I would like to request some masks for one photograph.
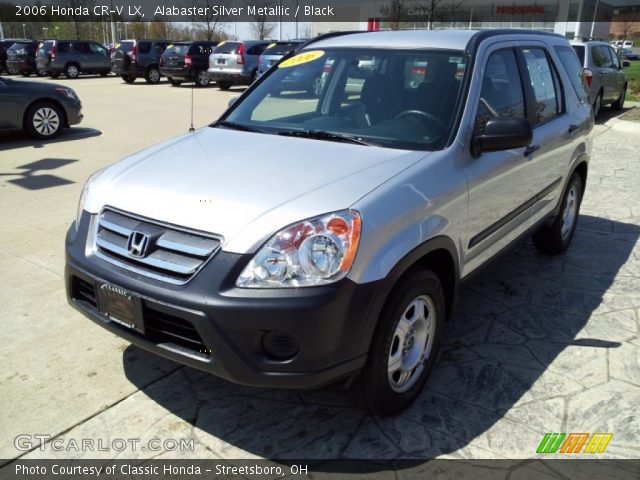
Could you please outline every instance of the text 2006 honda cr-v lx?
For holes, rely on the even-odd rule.
[[[138,153],[91,176],[82,193],[77,220],[68,233],[66,283],[70,303],[101,326],[154,353],[246,385],[310,389],[339,379],[350,380],[371,410],[388,415],[400,411],[418,395],[434,363],[445,320],[450,315],[457,283],[528,232],[539,249],[550,254],[562,253],[571,243],[586,182],[593,114],[586,95],[578,59],[566,40],[556,35],[522,31],[373,32],[323,37],[285,58],[243,94],[214,124]],[[297,89],[291,79],[317,77],[321,93]]]

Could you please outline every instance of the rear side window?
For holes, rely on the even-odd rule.
[[[583,73],[583,69],[581,64],[575,53],[575,50],[569,47],[563,46],[556,46],[555,50],[564,69],[565,70],[578,97],[582,102],[587,101],[588,94],[586,88]]]
[[[75,42],[73,46],[74,51],[79,53],[88,54],[92,53],[91,49],[89,44],[85,42]]]
[[[149,42],[139,42],[137,46],[138,53],[143,54],[147,54],[150,52],[151,48],[151,43]]]
[[[239,47],[240,43],[236,42],[225,42],[223,43],[218,45],[214,51],[214,53],[221,54],[235,54],[238,47]]]
[[[541,123],[557,116],[562,112],[562,96],[559,79],[544,50],[539,48],[522,49],[524,55],[535,99],[535,123]]]
[[[574,45],[572,47],[576,54],[581,65],[582,66],[584,66],[585,48],[583,45]]]
[[[524,95],[516,58],[513,50],[500,50],[491,54],[487,63],[481,89],[481,93],[476,120],[476,128],[479,134],[483,133],[487,122],[493,118],[500,117],[525,118],[525,106]]]
[[[591,50],[592,54],[592,62],[595,67],[604,68],[612,68],[612,62],[606,47],[598,46],[593,46]]]
[[[57,47],[57,52],[60,53],[64,53],[69,52],[70,46],[71,45],[70,42],[58,42]]]
[[[619,68],[621,67],[619,58],[613,48],[609,47],[605,47],[608,51],[612,64],[611,68]]]
[[[250,55],[261,55],[262,53],[265,49],[267,45],[263,44],[258,44],[260,45],[255,45],[247,50],[247,54]]]
[[[155,53],[159,55],[163,53],[167,46],[167,43],[165,42],[157,42],[156,44],[155,42],[154,49]]]

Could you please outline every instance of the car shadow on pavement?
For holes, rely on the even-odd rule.
[[[47,140],[34,139],[21,130],[14,131],[0,132],[0,151],[26,147],[41,148],[49,144],[78,140],[103,135],[100,130],[89,128],[77,128],[72,128],[64,129],[60,136],[53,139]]]
[[[603,107],[600,112],[596,121],[594,122],[597,124],[604,124],[608,121],[614,118],[619,117],[627,113],[637,107],[634,106],[624,106],[622,110],[616,111],[609,107]]]
[[[608,352],[621,346],[620,342],[638,333],[626,333],[623,316],[614,313],[621,304],[634,302],[637,270],[628,260],[640,235],[639,226],[582,214],[572,246],[563,256],[549,257],[539,254],[528,240],[516,246],[511,252],[495,261],[461,288],[453,317],[446,327],[441,355],[424,390],[413,405],[395,418],[374,417],[351,403],[346,392],[331,387],[309,392],[253,388],[236,385],[190,368],[182,368],[150,385],[134,364],[143,360],[151,364],[172,363],[130,346],[123,355],[125,375],[152,400],[195,427],[192,431],[195,439],[216,457],[237,458],[248,454],[284,461],[288,459],[384,459],[413,458],[421,462],[445,454],[473,457],[496,451],[509,458],[532,457],[545,431],[561,431],[566,426],[564,398],[607,382]],[[615,282],[615,295],[607,293]]]
[[[52,158],[45,158],[40,160],[16,167],[16,171],[12,172],[0,172],[0,177],[10,177],[7,182],[29,190],[40,190],[53,187],[71,184],[75,182],[55,175],[37,173],[43,171],[48,171],[57,169],[78,161],[74,159]]]

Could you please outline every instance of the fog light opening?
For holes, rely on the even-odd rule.
[[[273,331],[269,331],[262,336],[262,347],[266,355],[271,359],[279,361],[289,360],[295,357],[298,353],[300,349],[298,341],[292,336],[283,332]]]

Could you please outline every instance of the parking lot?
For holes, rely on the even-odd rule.
[[[75,89],[83,102],[84,121],[52,142],[37,142],[20,133],[0,133],[0,265],[3,281],[0,296],[3,333],[0,402],[3,406],[1,458],[114,457],[114,452],[39,449],[17,450],[13,438],[20,434],[42,434],[67,440],[128,438],[193,439],[194,450],[178,452],[165,448],[156,451],[127,449],[116,453],[122,457],[311,458],[532,458],[545,432],[613,432],[613,437],[603,457],[637,458],[640,441],[640,279],[640,109],[630,102],[619,116],[605,109],[594,131],[594,149],[580,221],[574,243],[563,257],[550,258],[540,255],[527,240],[462,287],[452,321],[448,324],[441,357],[425,390],[411,408],[395,418],[376,418],[355,407],[344,393],[332,388],[311,392],[258,389],[239,386],[153,356],[104,331],[67,305],[63,282],[65,232],[74,219],[82,184],[92,172],[139,150],[188,131],[194,95],[193,119],[197,129],[215,119],[242,87],[223,92],[214,87],[192,90],[190,86],[148,85],[142,80],[129,85],[114,77],[55,81]]]

